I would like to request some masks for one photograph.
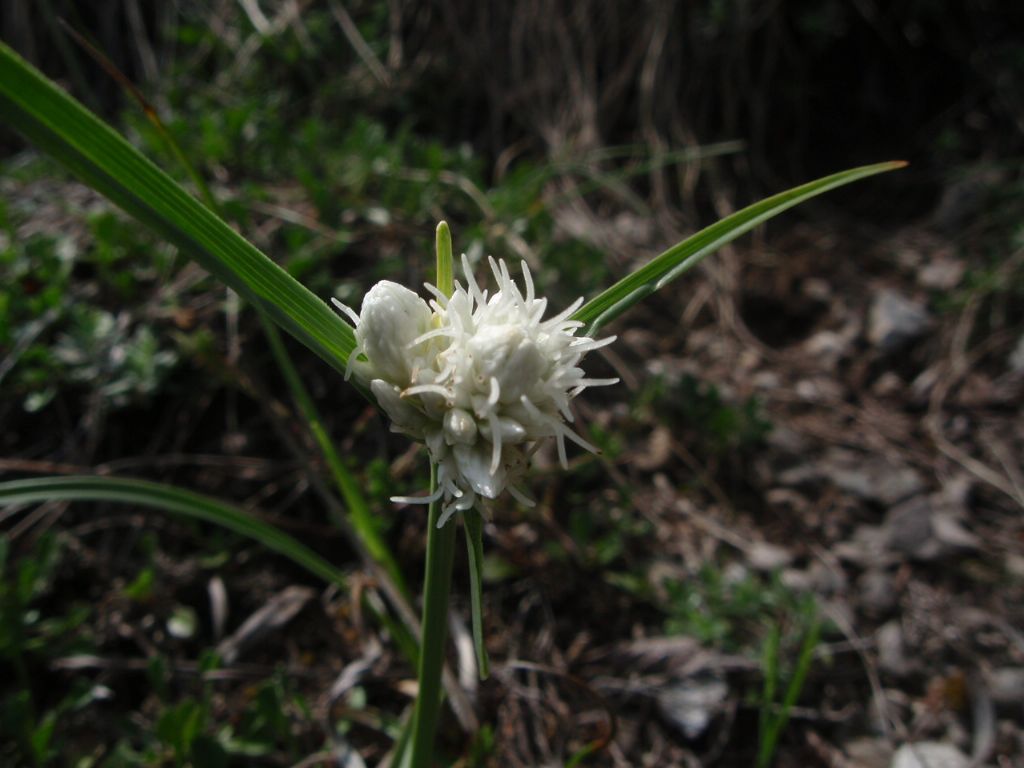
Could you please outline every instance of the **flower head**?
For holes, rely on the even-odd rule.
[[[566,424],[574,421],[569,401],[587,387],[614,384],[618,379],[589,379],[578,365],[586,353],[614,341],[614,336],[598,340],[574,335],[583,323],[569,319],[582,303],[582,298],[554,317],[543,320],[548,300],[536,297],[529,269],[523,262],[524,294],[513,280],[504,261],[489,260],[499,290],[490,295],[476,283],[466,257],[462,257],[467,286],[457,283],[450,298],[429,283],[426,287],[433,297],[429,304],[405,287],[389,281],[378,282],[364,298],[360,315],[335,301],[354,322],[357,345],[350,358],[349,370],[368,380],[371,391],[392,421],[392,428],[425,443],[437,469],[438,486],[433,496],[396,499],[408,502],[443,500],[442,526],[455,512],[472,508],[480,497],[494,499],[505,489],[523,503],[533,504],[516,484],[538,442],[553,436],[562,466],[567,466],[566,438],[591,451],[597,451]]]

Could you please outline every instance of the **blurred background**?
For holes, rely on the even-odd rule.
[[[450,221],[457,253],[527,261],[554,307],[597,292],[685,236],[766,195],[850,166],[903,158],[910,167],[830,193],[758,229],[613,323],[619,342],[588,359],[588,371],[623,381],[581,397],[577,412],[603,455],[575,454],[568,474],[543,450],[530,477],[535,509],[499,499],[486,526],[485,628],[494,676],[479,684],[463,652],[450,655],[466,710],[446,713],[440,737],[447,764],[465,766],[1024,766],[1024,174],[1024,4],[991,0],[696,0],[692,2],[244,0],[189,2],[4,0],[0,36],[194,192],[195,187],[133,98],[66,29],[77,30],[141,91],[234,226],[315,293],[357,306],[371,284],[385,277],[414,287],[432,278],[434,225]],[[124,505],[55,503],[0,511],[0,762],[11,765],[379,765],[399,730],[416,672],[366,607],[382,587],[328,513],[319,490],[329,472],[300,422],[253,313],[182,256],[3,127],[0,131],[0,479],[92,471],[168,482],[235,502],[304,542],[349,574],[348,590],[333,588],[249,540],[214,527]],[[386,431],[382,418],[328,367],[290,340],[288,347],[410,585],[420,584],[425,536],[424,510],[388,502],[428,486],[426,454]],[[452,632],[465,648],[468,582],[461,551],[457,559]]]

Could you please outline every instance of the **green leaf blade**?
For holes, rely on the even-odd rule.
[[[617,317],[642,299],[664,286],[698,264],[706,256],[767,220],[807,200],[841,186],[881,173],[904,167],[906,163],[902,161],[891,161],[851,169],[818,179],[772,196],[747,207],[715,223],[673,246],[583,305],[572,318],[584,322],[588,336],[595,334],[600,327]]]
[[[254,540],[291,560],[313,574],[329,582],[345,585],[345,574],[296,540],[269,524],[236,507],[206,496],[169,485],[139,479],[84,475],[80,476],[51,476],[0,482],[0,507],[48,501],[95,501],[121,503],[156,509],[212,523]]]
[[[483,577],[483,546],[482,542],[483,520],[478,510],[470,509],[465,512],[463,517],[467,548],[470,579],[470,592],[472,631],[478,666],[479,677],[482,681],[489,677],[489,661],[483,633],[483,604],[482,599]]]

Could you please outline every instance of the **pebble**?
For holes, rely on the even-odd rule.
[[[969,759],[953,746],[940,742],[919,742],[914,744],[906,744],[895,753],[890,768],[967,768],[970,763]]]
[[[876,296],[869,310],[868,327],[868,339],[875,346],[885,351],[892,351],[923,335],[931,325],[932,320],[924,304],[909,298],[891,289],[883,289]]]

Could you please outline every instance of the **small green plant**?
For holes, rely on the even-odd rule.
[[[767,768],[771,763],[778,741],[788,722],[790,713],[801,693],[822,634],[823,627],[816,601],[812,594],[796,591],[784,585],[777,574],[766,577],[748,571],[736,576],[713,565],[707,565],[692,579],[666,583],[668,599],[665,609],[669,615],[665,622],[666,632],[691,636],[708,646],[746,655],[760,654],[763,683],[757,705],[759,713],[758,768]],[[779,693],[785,683],[785,688],[779,700]]]
[[[634,405],[636,411],[650,418],[652,413],[657,412],[659,422],[676,425],[680,430],[686,430],[688,436],[699,449],[721,454],[731,450],[754,448],[771,432],[772,426],[756,396],[750,396],[737,403],[727,401],[715,385],[686,373],[673,385],[662,376],[656,376],[647,381],[637,396]]]
[[[54,587],[63,552],[59,536],[49,533],[41,536],[27,557],[20,558],[17,567],[9,562],[9,539],[0,537],[0,667],[4,680],[17,681],[19,687],[3,691],[0,701],[0,758],[9,753],[20,754],[22,764],[43,765],[60,756],[61,744],[54,731],[59,718],[92,702],[101,693],[83,682],[55,702],[46,698],[34,677],[38,669],[46,666],[47,661],[71,652],[88,650],[89,645],[81,630],[91,613],[87,605],[73,605],[65,615],[47,615],[41,607]]]
[[[779,738],[787,725],[792,710],[799,698],[812,663],[820,639],[821,623],[815,608],[802,616],[809,623],[803,631],[801,644],[796,657],[796,661],[781,701],[776,701],[777,692],[781,686],[781,677],[785,659],[794,658],[782,648],[781,639],[782,633],[778,624],[774,625],[763,643],[762,668],[764,675],[764,683],[760,706],[759,733],[757,768],[768,768],[774,756]]]
[[[748,652],[757,647],[780,616],[807,617],[815,612],[814,596],[791,589],[783,584],[778,574],[765,577],[756,573],[744,571],[734,576],[727,570],[708,563],[691,579],[669,581],[664,585],[667,595],[665,629],[671,634],[682,634],[694,637],[707,645],[734,652]]]
[[[178,362],[178,354],[167,340],[159,337],[152,324],[132,311],[110,311],[156,283],[169,264],[166,249],[156,248],[135,224],[111,210],[89,215],[89,246],[81,249],[70,236],[54,237],[37,233],[21,238],[21,228],[35,229],[20,210],[0,210],[0,267],[6,276],[0,285],[0,349],[9,350],[0,366],[0,376],[29,413],[44,409],[64,385],[92,395],[106,407],[118,408],[146,400],[158,391]]]

